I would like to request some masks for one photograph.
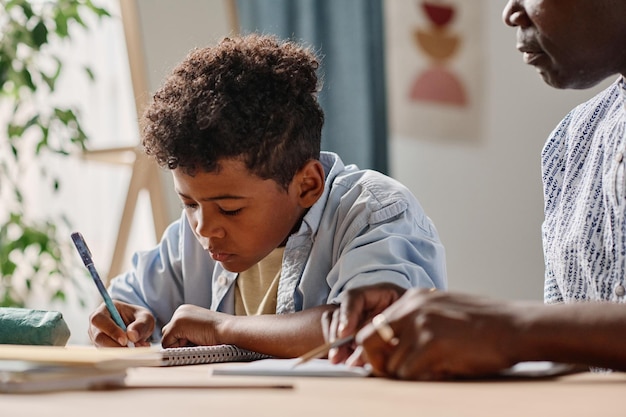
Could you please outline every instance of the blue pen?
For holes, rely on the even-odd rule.
[[[103,284],[95,267],[92,258],[91,253],[83,237],[79,232],[71,233],[71,237],[81,257],[84,264],[89,271],[100,293],[109,312],[113,319],[120,328],[126,332],[127,329],[125,324]],[[132,342],[128,341],[128,347],[135,347]]]

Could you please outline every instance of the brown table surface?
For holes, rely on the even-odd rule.
[[[534,416],[567,417],[584,416],[626,416],[626,407],[622,401],[626,392],[626,373],[581,373],[549,379],[472,381],[468,382],[407,382],[376,378],[262,377],[212,376],[211,371],[216,365],[194,365],[174,367],[129,369],[127,380],[128,388],[104,390],[69,391],[34,394],[0,394],[0,416],[31,416],[54,417],[83,416],[87,417],[112,416],[280,416],[418,416],[481,417]]]

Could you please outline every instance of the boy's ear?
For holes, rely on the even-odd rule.
[[[297,196],[300,206],[304,208],[309,208],[320,198],[324,191],[325,180],[325,176],[323,167],[319,160],[309,160],[296,174],[294,184],[296,187]]]

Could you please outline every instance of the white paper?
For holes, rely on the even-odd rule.
[[[212,371],[213,375],[236,375],[259,376],[283,376],[326,377],[366,377],[370,375],[371,371],[370,367],[355,367],[342,364],[333,364],[325,359],[314,359],[296,366],[298,359],[264,359],[248,363],[223,366],[217,367]]]

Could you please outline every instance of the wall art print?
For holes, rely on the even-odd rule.
[[[482,113],[483,62],[484,58],[482,36],[482,0],[413,0],[409,1],[385,0],[387,65],[389,100],[389,115],[391,136],[462,141],[478,141],[481,135]]]

